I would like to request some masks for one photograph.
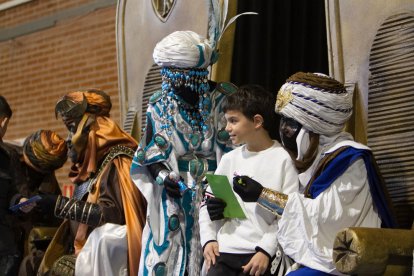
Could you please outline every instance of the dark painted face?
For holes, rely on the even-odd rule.
[[[88,129],[84,129],[80,130],[80,134],[77,135],[79,123],[83,117],[77,118],[62,117],[62,119],[69,132],[66,141],[68,149],[68,156],[73,163],[79,162],[80,157],[83,156],[83,151],[86,145],[88,136]],[[73,141],[74,136],[76,137],[76,141]]]
[[[199,99],[198,93],[195,92],[197,91],[192,90],[190,86],[186,86],[182,85],[184,86],[177,87],[175,93],[180,97],[186,102],[192,106],[196,106],[197,103]]]
[[[68,148],[68,156],[70,160],[74,163],[77,163],[78,158],[78,154],[75,149],[72,143],[72,138],[73,134],[70,132],[67,137],[66,141]]]
[[[297,146],[296,139],[302,127],[302,125],[294,119],[283,116],[282,116],[280,121],[279,130],[281,140],[284,146],[288,149],[293,152],[297,155]]]

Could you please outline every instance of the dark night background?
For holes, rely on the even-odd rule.
[[[310,72],[318,72],[328,74],[328,60],[324,0],[238,0],[238,13],[253,11],[260,14],[244,16],[237,19],[232,68],[231,81],[237,85],[250,84],[260,84],[275,95],[280,87],[290,75],[299,71]]]

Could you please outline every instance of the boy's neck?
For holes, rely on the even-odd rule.
[[[254,141],[246,142],[246,144],[245,144],[248,151],[255,152],[259,152],[267,149],[273,146],[274,142],[267,133],[266,134],[260,135],[256,135]]]

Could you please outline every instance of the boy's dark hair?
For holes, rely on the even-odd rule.
[[[262,115],[264,121],[263,126],[265,130],[267,130],[271,138],[279,140],[278,128],[279,116],[274,112],[275,97],[260,85],[244,85],[239,87],[236,92],[227,96],[223,103],[223,111],[226,112],[232,110],[239,111],[251,121],[256,114]]]
[[[4,97],[0,95],[0,117],[4,117],[11,118],[12,114],[12,111],[7,101]]]

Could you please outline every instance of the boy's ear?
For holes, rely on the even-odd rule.
[[[260,114],[256,114],[255,116],[254,114],[253,121],[255,125],[255,128],[258,129],[258,128],[263,127],[264,120],[263,118]]]
[[[7,125],[9,118],[5,116],[1,117],[0,118],[0,127],[3,128]]]
[[[5,135],[6,132],[9,119],[10,118],[3,116],[2,118],[0,115],[0,141],[2,140],[4,135]]]

